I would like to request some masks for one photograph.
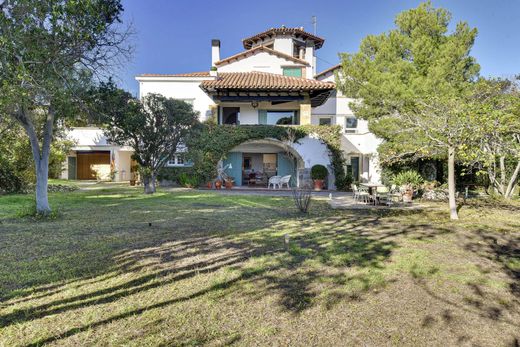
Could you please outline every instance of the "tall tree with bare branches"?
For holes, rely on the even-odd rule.
[[[68,117],[74,117],[94,79],[106,77],[115,64],[128,57],[131,48],[127,45],[128,28],[124,28],[121,23],[122,6],[119,0],[83,0],[79,1],[65,0],[0,0],[0,120],[4,117],[9,117],[20,123],[29,138],[35,163],[36,183],[36,213],[47,214],[51,211],[48,200],[47,190],[49,155],[55,127],[60,125],[59,120]]]
[[[470,105],[472,110],[471,114],[472,120],[468,129],[471,134],[471,142],[467,143],[467,150],[460,152],[461,159],[470,164],[475,163],[487,176],[495,194],[511,199],[520,176],[520,88],[518,84],[518,79],[487,79],[481,78],[475,86]]]

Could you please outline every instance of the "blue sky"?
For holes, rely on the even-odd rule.
[[[378,34],[393,28],[395,15],[404,10],[418,6],[420,1],[408,1],[373,0],[369,1],[331,0],[264,0],[260,1],[234,0],[211,1],[207,0],[123,0],[125,22],[131,22],[136,33],[132,41],[136,49],[133,59],[119,73],[121,86],[136,94],[138,89],[135,75],[143,73],[177,73],[209,70],[211,58],[210,41],[214,38],[221,39],[221,58],[243,51],[241,39],[274,27],[284,25],[290,27],[304,26],[305,30],[312,32],[311,18],[314,14],[317,18],[317,34],[325,39],[324,47],[317,51],[319,71],[338,63],[338,52],[356,52],[361,41],[367,34]],[[516,0],[439,0],[431,2],[434,6],[448,9],[453,14],[452,24],[461,21],[466,21],[479,32],[472,54],[480,63],[482,76],[496,76],[505,77],[520,73],[520,38],[517,21],[520,14],[520,1]]]

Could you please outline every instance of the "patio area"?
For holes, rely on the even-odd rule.
[[[375,205],[371,203],[365,203],[361,201],[354,199],[354,193],[342,193],[340,194],[334,193],[328,201],[329,205],[334,209],[357,210],[369,209],[370,210],[422,210],[427,208],[427,206],[423,204],[416,202],[409,203],[399,202],[394,202],[390,205],[384,204],[379,204]]]

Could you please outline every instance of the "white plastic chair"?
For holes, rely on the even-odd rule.
[[[401,189],[394,184],[392,184],[390,190],[389,197],[391,201],[400,202],[402,199],[402,194]]]
[[[280,187],[280,182],[282,177],[280,176],[273,176],[269,178],[268,183],[268,190],[272,184],[273,185],[273,189],[277,189],[276,188],[277,185],[279,189]]]
[[[290,183],[291,175],[288,175],[281,177],[280,182],[280,187],[283,188],[284,184],[288,187],[286,188],[290,188],[289,183]]]
[[[388,187],[384,186],[380,187],[375,188],[374,196],[374,205],[376,205],[379,201],[379,203],[383,203],[389,206],[392,202],[390,196],[390,191]]]
[[[354,199],[355,201],[359,201],[361,200],[365,203],[367,203],[369,198],[369,192],[362,189],[359,189],[357,185],[356,184],[352,184],[351,187],[353,191],[354,195]]]

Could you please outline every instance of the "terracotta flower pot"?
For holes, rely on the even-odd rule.
[[[403,202],[406,202],[411,203],[413,198],[413,189],[406,189],[403,194],[402,199],[403,197]]]
[[[225,188],[229,190],[230,189],[233,187],[233,181],[225,181]]]
[[[322,190],[324,186],[324,180],[316,180],[318,179],[314,180],[314,189],[317,190]]]
[[[219,180],[218,179],[215,183],[215,188],[217,189],[221,189],[222,185],[222,182]]]

